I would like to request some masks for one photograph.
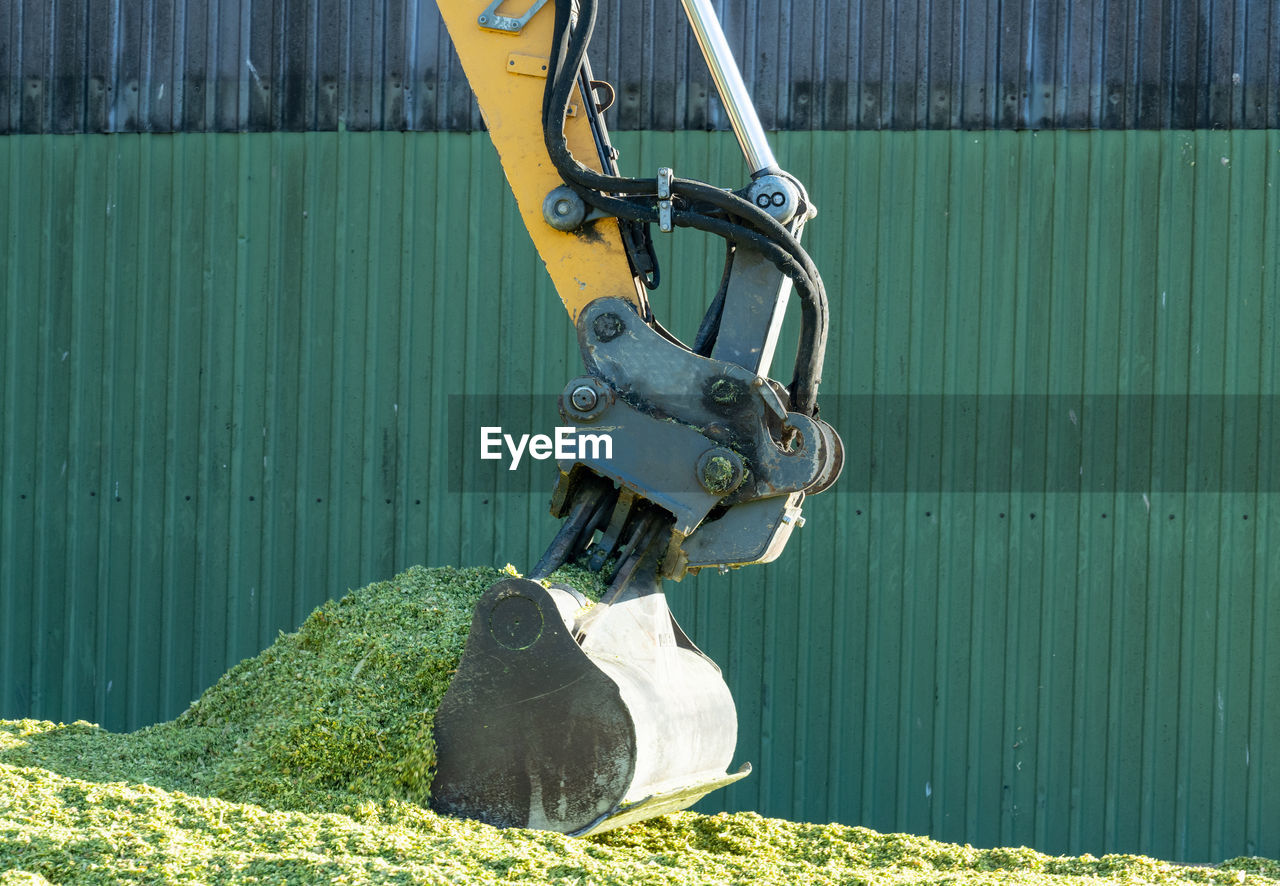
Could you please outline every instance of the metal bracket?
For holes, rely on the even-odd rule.
[[[657,181],[657,189],[660,231],[668,233],[673,231],[672,216],[671,183],[673,176],[673,170],[668,167],[663,167],[658,170]]]
[[[508,54],[506,66],[507,73],[543,78],[547,77],[548,57],[542,56],[513,52]],[[576,117],[578,113],[578,106],[571,101],[566,112],[567,117]]]
[[[511,73],[537,77],[546,79],[549,61],[546,56],[542,56],[523,53],[512,52],[507,55],[507,71]]]
[[[504,0],[494,0],[478,18],[478,24],[483,29],[500,31],[508,33],[519,33],[536,12],[544,6],[547,0],[535,0],[528,10],[519,17],[504,16],[497,13],[497,9],[503,4]]]
[[[843,452],[838,438],[821,420],[786,411],[780,420],[772,406],[778,395],[764,379],[733,363],[698,356],[667,340],[637,317],[628,302],[608,297],[593,300],[577,317],[578,338],[588,375],[610,387],[618,397],[608,416],[594,419],[595,427],[625,424],[628,456],[616,451],[610,461],[578,459],[597,473],[618,479],[624,465],[630,465],[632,487],[677,517],[685,516],[685,533],[691,532],[712,507],[805,490],[815,492],[838,477]],[[736,451],[746,469],[732,491],[709,492],[696,467],[699,457],[711,446]],[[797,438],[793,446],[783,444],[792,431]],[[723,475],[726,465],[717,463],[715,475]],[[670,503],[658,498],[671,492]],[[677,429],[689,435],[676,437]]]

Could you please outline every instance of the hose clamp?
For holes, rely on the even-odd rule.
[[[669,233],[673,231],[672,216],[671,184],[673,176],[673,170],[669,167],[662,167],[658,170],[657,181],[657,187],[659,222],[659,227],[662,232]]]

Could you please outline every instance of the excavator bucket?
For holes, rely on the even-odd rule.
[[[690,642],[675,622],[656,580],[635,582],[616,600],[589,605],[572,589],[514,577],[493,584],[477,605],[463,658],[435,718],[438,765],[431,802],[442,813],[481,820],[502,827],[531,827],[582,836],[688,807],[710,791],[746,776],[750,767],[726,774],[736,743],[737,720],[732,698],[717,666]]]

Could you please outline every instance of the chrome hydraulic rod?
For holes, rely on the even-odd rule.
[[[731,125],[740,144],[753,175],[769,170],[777,172],[779,168],[742,77],[740,70],[725,37],[721,24],[710,0],[681,0],[718,92],[727,110]]]

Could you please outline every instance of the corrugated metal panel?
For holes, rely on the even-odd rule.
[[[1280,852],[1280,704],[1277,502],[1280,454],[1261,444],[1276,437],[1280,133],[970,133],[788,134],[777,153],[809,182],[823,212],[807,233],[836,302],[825,411],[850,445],[845,487],[808,503],[809,524],[773,567],[692,579],[671,592],[686,628],[725,669],[740,707],[740,753],[758,772],[714,801],[798,819],[843,821],[982,844],[1028,844],[1053,852],[1133,850],[1186,861]],[[415,563],[528,562],[550,535],[545,471],[498,472],[498,489],[485,489],[474,463],[458,459],[449,395],[554,393],[577,366],[568,330],[482,135],[313,134],[0,138],[3,310],[0,361],[0,716],[83,717],[126,729],[175,714],[228,666],[298,623],[320,600]],[[677,331],[689,334],[719,273],[720,249],[693,236],[661,239],[670,287],[655,302]],[[678,132],[620,137],[624,160],[651,169],[675,157],[682,172],[724,181],[742,168],[730,136]],[[1112,468],[1115,491],[1044,492],[1059,459]],[[1196,479],[1202,466],[1253,457],[1254,483],[1206,493]],[[1187,409],[1140,420],[1145,394],[1186,397]],[[1119,473],[1126,462],[1155,453],[1148,484]],[[1210,410],[1228,394],[1237,407],[1225,423]]]
[[[327,597],[413,562],[485,561],[514,534],[519,552],[545,510],[545,477],[511,481],[539,492],[505,501],[523,520],[493,524],[493,504],[447,496],[448,462],[433,455],[446,447],[444,392],[494,389],[520,378],[555,389],[568,352],[555,296],[543,279],[519,218],[502,201],[506,186],[485,138],[457,135],[356,141],[331,133],[324,136],[20,137],[0,140],[5,182],[3,362],[3,528],[0,538],[4,623],[0,684],[5,712],[94,719],[119,729],[170,716],[234,661],[257,650]],[[431,299],[431,292],[488,292],[514,279],[552,313],[560,357],[529,341],[529,309],[494,318],[487,300]],[[503,270],[462,257],[483,223],[485,237],[504,250]]]
[[[953,2],[768,0],[717,4],[766,126],[782,130],[1002,128],[1272,128],[1280,126],[1280,17],[1272,0],[1171,0],[1165,3],[1008,0]],[[479,130],[481,119],[433,3],[393,0],[359,4],[348,0],[196,0],[184,3],[69,4],[46,0],[16,0],[0,7],[0,132],[412,130]],[[677,0],[644,0],[604,7],[595,44],[596,72],[618,86],[618,103],[607,119],[615,127],[640,130],[722,129],[728,126]]]

